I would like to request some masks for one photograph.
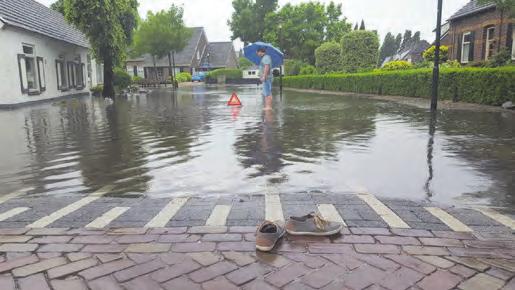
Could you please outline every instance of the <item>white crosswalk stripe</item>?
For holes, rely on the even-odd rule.
[[[154,228],[165,227],[167,223],[168,223],[184,204],[188,201],[188,197],[181,197],[179,198],[175,198],[170,201],[154,218],[145,225],[145,227]]]
[[[89,204],[98,199],[113,189],[114,186],[108,185],[93,193],[88,196],[81,199],[67,206],[56,211],[49,215],[42,218],[27,226],[29,228],[43,228],[49,225],[59,219]]]
[[[87,225],[84,227],[89,228],[103,228],[110,224],[110,223],[131,208],[129,207],[115,207],[105,213],[101,216],[97,218]]]
[[[454,231],[461,232],[472,232],[472,229],[442,209],[435,207],[425,207],[426,210],[436,217],[446,225]]]
[[[514,220],[508,216],[502,214],[491,208],[477,207],[476,210],[480,212],[484,215],[512,229],[513,230],[515,230],[515,220]]]
[[[0,196],[0,204],[4,203],[9,200],[15,198],[28,192],[29,191],[34,189],[35,188],[29,187],[27,188],[21,189],[11,193],[4,195]]]
[[[24,212],[30,209],[31,208],[25,207],[17,207],[0,214],[0,221],[4,221],[8,219]]]
[[[207,227],[208,226],[225,226],[228,217],[231,209],[233,207],[230,205],[216,205],[210,215],[206,222]]]
[[[345,226],[347,226],[343,219],[333,204],[319,204],[318,206],[318,210],[320,213],[326,220],[336,222],[342,223]]]
[[[284,216],[280,199],[280,196],[277,194],[266,194],[265,197],[265,219],[271,221],[284,221]]]
[[[370,194],[363,193],[356,195],[360,198],[372,208],[390,227],[395,228],[410,228],[410,226],[406,223],[397,215],[390,209],[380,201],[374,196]]]

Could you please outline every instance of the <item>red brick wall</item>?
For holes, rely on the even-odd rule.
[[[495,35],[496,45],[501,45],[500,47],[506,47],[509,40],[511,40],[511,31],[510,26],[514,24],[514,19],[509,19],[505,14],[502,27],[502,35],[499,43],[500,12],[494,9],[491,9],[486,11],[457,19],[450,22],[450,26],[449,35],[442,40],[442,44],[449,46],[449,59],[454,60],[459,60],[458,58],[461,54],[461,41],[463,33],[470,32],[474,33],[473,61],[481,61],[485,59],[484,55],[485,55],[484,51],[486,43],[484,32],[485,27],[495,26]]]

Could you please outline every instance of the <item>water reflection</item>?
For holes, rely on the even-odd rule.
[[[187,193],[198,194],[262,193],[271,187],[280,192],[296,192],[314,189],[335,193],[364,190],[383,196],[434,200],[444,202],[471,202],[507,206],[515,204],[513,175],[515,166],[515,116],[511,113],[452,111],[441,111],[436,115],[428,115],[426,110],[395,103],[345,96],[320,95],[285,91],[283,98],[274,98],[273,111],[264,111],[259,89],[254,86],[233,88],[197,86],[176,91],[158,90],[149,95],[134,95],[111,104],[95,98],[84,98],[0,112],[0,127],[5,138],[0,140],[0,179],[3,185],[0,193],[7,193],[19,188],[36,187],[32,194],[50,194],[57,195],[85,193],[113,183],[117,187],[113,194],[123,196],[146,195],[157,197]],[[226,102],[234,89],[243,103],[242,107],[227,107]]]

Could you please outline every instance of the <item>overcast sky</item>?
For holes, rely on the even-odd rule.
[[[399,33],[409,28],[414,31],[421,30],[422,38],[431,42],[435,39],[432,31],[436,23],[436,0],[335,0],[334,2],[343,4],[343,15],[352,23],[360,22],[364,18],[367,29],[378,30],[382,41],[387,32]],[[230,39],[231,33],[227,25],[227,21],[232,13],[232,0],[139,0],[140,5],[139,10],[140,15],[145,16],[148,10],[156,11],[168,8],[172,2],[184,6],[185,14],[185,21],[188,26],[201,26],[205,27],[209,41],[226,41]],[[443,15],[444,20],[470,0],[444,0]],[[294,3],[308,2],[305,0],[278,0],[281,6],[287,3]],[[56,0],[36,0],[46,5],[49,5]],[[236,40],[235,45],[238,50],[242,44]],[[318,0],[327,4],[331,0]]]

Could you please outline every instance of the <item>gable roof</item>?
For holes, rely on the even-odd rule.
[[[184,49],[180,51],[175,53],[175,62],[176,66],[191,66],[198,46],[202,37],[205,33],[203,27],[193,27],[192,30],[192,35]],[[145,54],[142,56],[128,59],[129,62],[143,61],[146,63],[153,64],[153,57],[149,54]],[[169,66],[168,56],[163,57],[163,58],[156,60],[156,66]]]
[[[20,28],[62,41],[88,48],[90,47],[89,43],[85,35],[73,26],[66,22],[63,15],[47,7],[40,3],[33,0],[0,0],[0,17],[5,24]]]
[[[208,46],[207,53],[205,53],[203,58],[201,62],[201,67],[211,67],[215,68],[220,67],[225,67],[227,64],[232,53],[236,57],[234,50],[233,43],[231,42],[211,42]]]
[[[493,3],[479,4],[477,0],[472,0],[469,2],[450,17],[449,20],[453,20],[462,17],[476,13],[495,7],[495,4]]]

